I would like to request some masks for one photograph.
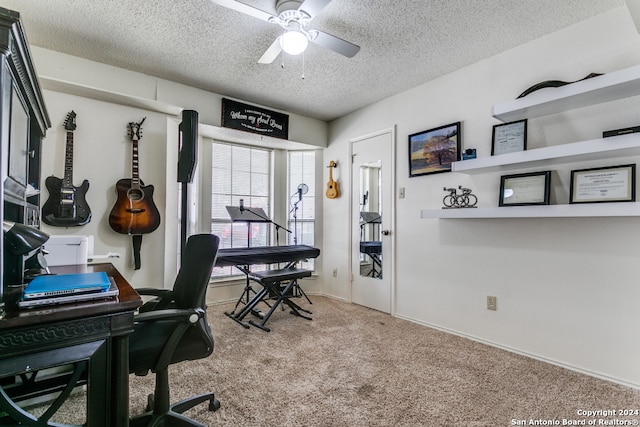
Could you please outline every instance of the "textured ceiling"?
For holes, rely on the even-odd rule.
[[[280,57],[270,65],[258,64],[258,60],[281,31],[279,27],[205,0],[0,0],[0,6],[20,12],[29,42],[33,45],[140,72],[261,105],[328,121],[394,94],[404,91],[455,70],[613,8],[625,6],[624,0],[334,0],[313,19],[309,26],[362,46],[360,52],[351,60],[311,43],[304,56],[284,56],[284,69]],[[275,14],[275,0],[242,0],[247,4]]]

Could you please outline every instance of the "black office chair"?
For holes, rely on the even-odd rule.
[[[147,288],[136,289],[140,295],[152,295],[154,299],[144,304],[135,318],[134,332],[130,335],[129,372],[141,376],[147,375],[150,370],[156,374],[155,394],[149,396],[147,412],[130,420],[130,426],[203,426],[181,414],[201,402],[209,401],[209,411],[216,411],[220,406],[213,393],[207,393],[189,398],[171,405],[168,378],[168,365],[184,361],[208,357],[213,352],[214,342],[206,317],[206,290],[215,261],[219,244],[219,237],[209,234],[189,236],[183,252],[183,262],[172,290],[152,289]]]

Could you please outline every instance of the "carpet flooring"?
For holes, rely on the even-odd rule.
[[[533,425],[626,425],[639,425],[640,391],[589,376],[396,318],[360,306],[313,295],[311,306],[302,299],[298,303],[313,311],[312,321],[292,316],[286,311],[276,311],[268,323],[272,331],[268,333],[253,327],[245,329],[222,314],[234,305],[217,305],[208,308],[208,316],[216,341],[213,355],[206,359],[173,365],[170,369],[172,402],[205,391],[214,391],[222,409],[209,413],[205,403],[185,414],[208,426],[490,426]],[[132,414],[143,412],[147,395],[153,391],[154,376],[138,377],[131,375],[130,408]],[[72,402],[65,410],[72,415],[81,412]],[[622,415],[620,410],[636,410],[629,415]],[[592,414],[586,411],[617,411]]]

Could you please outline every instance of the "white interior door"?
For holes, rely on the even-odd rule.
[[[393,189],[394,165],[394,129],[390,129],[352,140],[352,190],[351,217],[352,231],[351,239],[352,245],[351,255],[352,277],[352,302],[387,313],[392,313],[393,255],[393,240],[392,227],[394,223]]]

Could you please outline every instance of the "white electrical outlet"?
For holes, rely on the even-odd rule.
[[[333,269],[332,274],[333,277],[337,277],[337,269]]]
[[[487,309],[490,310],[496,311],[497,309],[497,297],[495,296],[487,296]]]

